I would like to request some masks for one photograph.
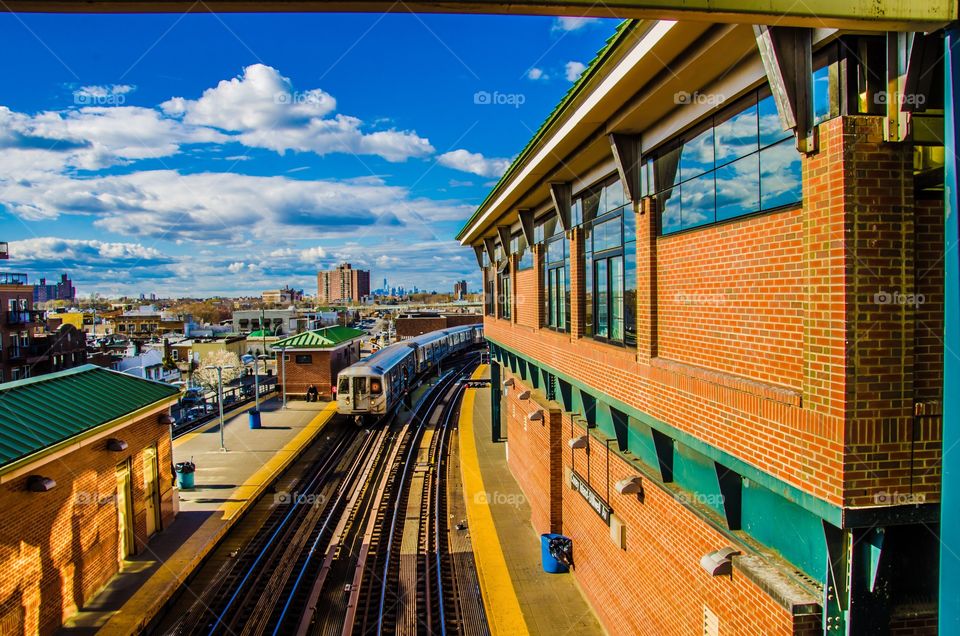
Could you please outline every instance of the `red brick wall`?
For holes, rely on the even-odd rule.
[[[928,502],[939,501],[940,413],[942,305],[942,222],[934,219],[941,211],[932,203],[913,204],[910,146],[882,142],[881,117],[838,117],[819,126],[820,150],[803,159],[804,207],[746,218],[655,240],[655,209],[646,201],[638,218],[638,349],[625,349],[529,326],[487,319],[486,336],[583,382],[598,394],[609,395],[822,500],[845,507],[879,506],[887,495],[910,494]],[[924,304],[882,302],[893,294],[926,296]],[[534,277],[539,293],[534,307],[517,309],[525,315],[542,311],[542,279]]]
[[[532,524],[538,532],[550,531],[550,504],[561,504],[562,532],[574,540],[575,577],[607,630],[612,634],[701,634],[704,605],[719,617],[721,634],[776,634],[809,633],[814,620],[807,617],[794,617],[738,569],[732,577],[710,577],[699,565],[700,558],[708,552],[731,544],[673,496],[645,479],[645,494],[642,502],[635,496],[619,496],[612,485],[620,479],[637,473],[627,463],[611,452],[608,475],[606,447],[593,438],[589,458],[583,450],[572,451],[565,440],[585,434],[585,430],[563,414],[560,435],[551,437],[549,423],[528,422],[526,415],[541,406],[533,400],[521,401],[515,396],[527,387],[515,376],[516,385],[505,399],[504,415],[508,426],[509,466],[532,506]],[[588,476],[591,487],[606,498],[609,486],[609,504],[627,526],[627,550],[622,550],[609,539],[609,528],[579,493],[569,488],[564,469],[574,465],[579,475]],[[554,476],[561,479],[553,497],[548,495]],[[551,440],[554,460],[553,474],[549,471]]]
[[[537,328],[539,315],[538,310],[540,305],[537,301],[538,295],[538,282],[535,269],[532,268],[517,272],[516,279],[516,322],[521,325],[532,328]]]
[[[286,379],[286,392],[288,396],[305,396],[308,388],[315,384],[321,399],[331,399],[332,394],[331,390],[338,373],[358,360],[358,346],[355,342],[343,347],[333,350],[317,351],[302,351],[301,355],[311,355],[311,362],[301,364],[296,362],[297,352],[291,351],[286,354],[287,358],[283,364],[278,364],[278,381],[282,386]]]
[[[50,633],[98,590],[118,571],[119,560],[116,465],[127,458],[131,459],[131,480],[136,551],[142,550],[146,540],[146,510],[144,488],[143,449],[157,444],[162,528],[173,521],[173,501],[170,428],[158,423],[163,412],[144,417],[109,435],[128,442],[128,450],[121,452],[107,451],[105,437],[29,472],[53,478],[58,486],[48,493],[31,493],[26,490],[27,474],[0,485],[0,509],[6,512],[0,528],[0,626],[16,625],[14,633]]]
[[[656,240],[657,334],[658,356],[797,389],[802,385],[803,285],[801,211],[797,210],[756,217],[739,222],[722,224]]]

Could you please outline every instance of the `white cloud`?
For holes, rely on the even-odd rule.
[[[438,163],[447,167],[485,177],[500,177],[510,165],[511,160],[506,158],[486,158],[480,153],[472,153],[463,148],[442,154],[438,158]]]
[[[282,153],[289,151],[313,152],[320,155],[338,152],[366,155],[377,155],[394,162],[431,155],[434,150],[428,139],[420,137],[414,132],[393,130],[369,132],[362,131],[363,123],[359,118],[341,114],[333,115],[337,100],[319,88],[296,92],[290,80],[271,67],[261,64],[255,64],[246,68],[241,77],[221,81],[216,87],[207,89],[196,101],[177,96],[160,105],[167,115],[180,118],[186,124],[216,128],[234,134],[235,139],[248,146],[270,149]]]
[[[234,262],[227,266],[227,270],[231,273],[236,274],[241,272],[246,268],[246,264],[242,262]]]
[[[568,61],[565,66],[565,71],[566,79],[571,82],[575,82],[586,68],[586,65],[578,61]]]
[[[530,79],[535,81],[538,80],[545,80],[550,78],[541,68],[533,67],[528,71],[527,76]]]
[[[300,259],[305,262],[316,262],[327,257],[327,251],[322,246],[316,246],[302,250],[299,254]]]
[[[581,17],[559,17],[553,22],[552,30],[568,32],[578,30],[588,25],[599,22],[599,18]]]

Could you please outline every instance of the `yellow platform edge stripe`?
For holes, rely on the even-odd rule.
[[[228,531],[247,508],[252,505],[272,480],[290,465],[299,454],[325,426],[336,412],[336,403],[332,402],[322,410],[293,438],[257,471],[234,491],[231,500],[241,493],[245,496],[241,501],[226,502],[218,508],[224,513],[220,516],[213,515],[204,521],[201,525],[158,569],[96,633],[106,635],[126,635],[141,632]]]
[[[529,633],[506,562],[488,501],[480,469],[473,427],[473,414],[476,389],[466,389],[462,400],[459,419],[459,443],[462,479],[468,520],[483,603],[491,632],[495,636],[520,635]],[[486,371],[486,365],[480,365],[471,378],[480,379]]]

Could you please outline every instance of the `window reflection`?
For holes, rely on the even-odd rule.
[[[801,161],[790,130],[782,130],[773,97],[765,89],[754,93],[729,109],[714,116],[691,138],[683,140],[679,146],[668,147],[648,158],[646,165],[652,168],[652,178],[648,177],[647,184],[653,186],[659,212],[661,234],[667,234],[799,202],[802,197]]]
[[[724,220],[751,213],[760,209],[760,180],[759,153],[754,153],[748,156],[719,168],[716,173],[716,221]]]

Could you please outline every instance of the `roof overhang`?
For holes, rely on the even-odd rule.
[[[644,153],[707,115],[717,104],[702,102],[678,104],[677,93],[683,91],[722,89],[724,100],[732,100],[767,80],[752,26],[662,21],[636,24],[615,41],[581,81],[522,152],[456,237],[463,245],[476,245],[497,237],[496,226],[519,224],[519,210],[542,210],[550,207],[552,183],[576,182],[589,175],[603,165],[614,171],[616,166],[609,134],[638,135]],[[815,48],[839,36],[838,30],[820,29],[812,33]]]
[[[611,0],[601,3],[589,0],[410,0],[403,2],[384,0],[209,0],[202,2],[186,0],[8,0],[0,5],[3,10],[19,12],[99,13],[310,12],[364,12],[552,15],[705,21],[719,23],[770,24],[789,26],[848,28],[877,31],[921,30],[934,24],[942,24],[957,19],[957,4],[955,0],[824,0],[704,0],[697,2],[685,2],[681,0]]]
[[[7,483],[39,467],[114,434],[137,420],[163,412],[178,401],[180,395],[174,395],[112,420],[86,430],[78,434],[30,454],[0,467],[0,484]]]

